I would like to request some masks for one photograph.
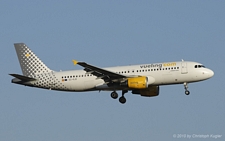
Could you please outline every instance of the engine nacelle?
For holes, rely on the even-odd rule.
[[[126,81],[121,83],[121,86],[124,86],[131,89],[144,89],[148,88],[149,85],[154,83],[155,81],[155,79],[151,76],[146,76],[148,77],[144,76],[140,76],[142,77],[129,78],[128,77]]]
[[[142,96],[151,97],[160,95],[159,94],[159,86],[150,86],[149,88],[136,90],[132,90],[133,95],[134,94],[138,94]]]
[[[138,77],[134,78],[128,78],[127,80],[127,84],[128,88],[135,89],[144,89],[148,87],[148,81],[147,77]]]

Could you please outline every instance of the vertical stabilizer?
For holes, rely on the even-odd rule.
[[[17,53],[18,59],[20,63],[21,68],[24,76],[28,76],[31,77],[37,74],[43,73],[47,73],[52,71],[36,56],[24,43],[15,43],[14,45]]]

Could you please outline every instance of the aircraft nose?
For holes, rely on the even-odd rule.
[[[210,78],[214,76],[214,72],[212,70],[208,69],[207,72],[208,77]]]

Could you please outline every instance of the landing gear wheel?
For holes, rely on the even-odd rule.
[[[187,89],[185,92],[186,95],[189,95],[190,93]]]
[[[126,98],[123,96],[122,95],[119,99],[119,102],[123,104],[127,103],[126,102]]]
[[[117,99],[118,98],[118,94],[115,92],[113,92],[112,91],[111,96],[113,99]]]
[[[188,90],[188,83],[186,82],[184,82],[184,87],[186,96],[187,95],[191,94],[190,93]]]

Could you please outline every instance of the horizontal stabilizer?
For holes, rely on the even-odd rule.
[[[8,74],[23,81],[32,81],[36,80],[36,79],[25,76],[17,74]]]

